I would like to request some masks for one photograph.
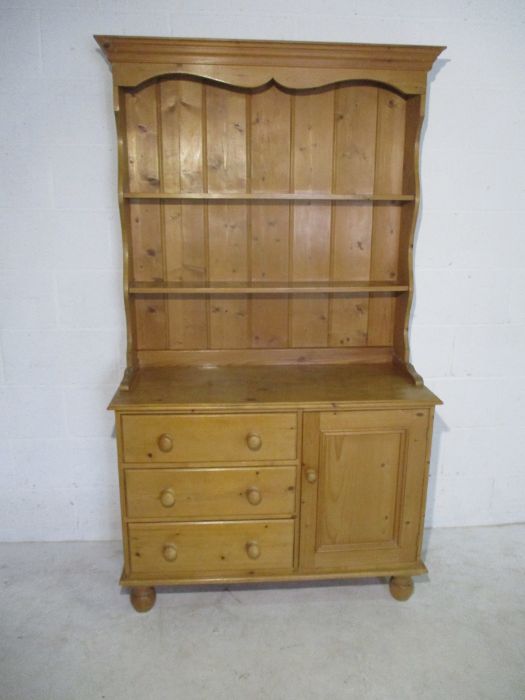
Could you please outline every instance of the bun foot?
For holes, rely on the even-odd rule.
[[[409,599],[413,593],[414,589],[414,584],[411,577],[399,576],[395,576],[390,579],[389,584],[390,592],[394,599],[401,601],[405,601]]]
[[[147,612],[153,608],[156,600],[156,592],[154,587],[136,587],[131,589],[130,596],[130,600],[133,607],[136,611],[142,613]]]

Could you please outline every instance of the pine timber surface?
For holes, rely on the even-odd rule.
[[[413,591],[412,576],[425,573],[421,550],[434,406],[440,403],[410,363],[409,327],[413,290],[413,246],[420,199],[419,150],[425,110],[428,73],[444,47],[300,42],[97,36],[96,40],[111,65],[119,157],[118,194],[123,243],[123,290],[127,330],[127,368],[110,408],[116,412],[124,560],[121,584],[132,588],[131,602],[139,613],[152,609],[156,585],[308,580],[391,575],[390,590],[396,600],[406,600]]]
[[[306,410],[369,406],[375,408],[404,405],[419,405],[430,406],[440,403],[439,399],[425,387],[414,385],[404,374],[387,364],[357,365],[296,365],[221,367],[210,368],[188,367],[144,368],[139,370],[130,390],[117,392],[110,405],[111,409],[125,412],[142,411],[146,408],[154,410],[214,410],[231,407],[249,409],[262,407],[267,409],[302,408]]]

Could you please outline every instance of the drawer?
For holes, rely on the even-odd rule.
[[[271,467],[263,466],[259,468],[218,468],[202,469],[196,468],[182,469],[125,469],[125,479],[127,514],[129,518],[163,518],[167,519],[208,518],[224,518],[233,516],[256,517],[275,515],[293,515],[295,508],[296,467]]]
[[[243,572],[267,569],[292,569],[293,563],[294,520],[278,520],[274,521],[244,521],[224,523],[185,523],[165,525],[149,524],[129,524],[130,564],[131,572],[137,574],[151,574],[156,573],[176,578],[178,574],[235,571]]]
[[[125,415],[121,418],[124,462],[216,462],[280,460],[291,460],[296,458],[297,417],[294,413],[282,414],[205,415]]]

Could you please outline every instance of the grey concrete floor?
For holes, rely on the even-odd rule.
[[[182,589],[159,592],[155,608],[149,614],[137,615],[116,585],[121,565],[120,543],[0,544],[0,700],[208,700],[378,699],[521,700],[525,697],[525,525],[487,528],[440,529],[427,532],[425,549],[430,575],[417,580],[414,596],[406,603],[395,602],[379,580],[317,584],[236,586],[230,588]]]

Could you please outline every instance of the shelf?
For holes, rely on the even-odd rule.
[[[129,290],[130,294],[209,294],[213,295],[226,294],[288,294],[321,293],[340,294],[345,293],[379,293],[404,292],[409,290],[408,285],[391,282],[284,282],[250,282],[244,281],[240,282],[200,281],[198,282],[135,282],[130,284]]]
[[[131,389],[117,392],[109,408],[130,411],[143,411],[143,406],[148,404],[148,410],[178,410],[187,408],[208,410],[236,403],[238,409],[252,409],[260,404],[277,410],[303,408],[333,410],[335,406],[343,408],[389,408],[439,404],[439,400],[426,387],[415,386],[408,375],[390,363],[324,364],[209,367],[176,367],[138,368]]]
[[[301,193],[210,193],[206,192],[184,193],[136,192],[138,193],[125,192],[123,195],[125,199],[142,200],[194,200],[217,201],[331,201],[390,201],[394,202],[415,201],[415,195],[391,194],[342,194],[305,192]]]

